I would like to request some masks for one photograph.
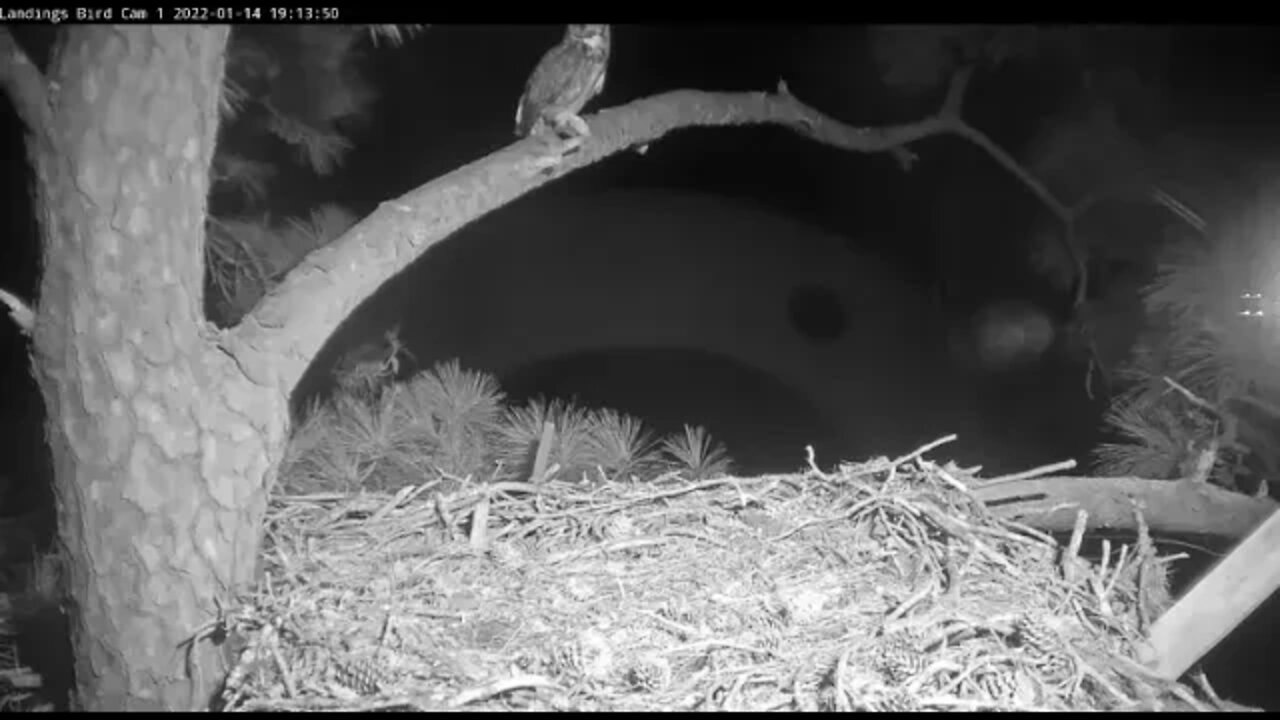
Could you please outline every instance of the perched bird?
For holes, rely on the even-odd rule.
[[[580,137],[590,136],[588,127],[578,114],[603,89],[610,52],[610,26],[606,24],[569,24],[562,40],[544,55],[528,79],[516,113],[515,134],[524,138],[548,127],[560,135],[571,129]]]

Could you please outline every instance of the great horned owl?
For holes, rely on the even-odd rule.
[[[548,126],[558,133],[571,129],[582,137],[590,134],[586,124],[578,115],[587,103],[600,93],[604,85],[610,52],[610,26],[606,24],[569,24],[562,40],[544,55],[529,78],[518,106],[515,121],[515,135],[524,137]]]

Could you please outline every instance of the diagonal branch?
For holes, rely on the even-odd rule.
[[[974,68],[967,65],[959,68],[950,79],[940,115],[958,121],[963,116],[963,103],[967,93],[968,85],[971,79]]]
[[[1255,498],[1206,484],[1128,477],[1077,477],[1052,476],[983,485],[974,489],[973,495],[997,516],[1027,524],[1046,532],[1070,533],[1079,509],[1088,512],[1088,530],[1136,531],[1134,507],[1141,508],[1143,518],[1163,536],[1203,535],[1208,527],[1218,537],[1242,538],[1278,509],[1277,501],[1266,498]]]
[[[948,129],[951,133],[960,137],[977,146],[989,155],[1002,167],[1016,178],[1041,201],[1056,218],[1065,224],[1071,223],[1074,218],[1074,211],[1061,202],[1044,183],[1032,175],[1029,170],[999,146],[984,133],[969,125],[957,116]]]
[[[1084,255],[1077,246],[1075,239],[1075,222],[1081,213],[1080,209],[1069,207],[1055,196],[1045,183],[1036,177],[1009,153],[1000,147],[987,135],[964,121],[962,114],[963,101],[973,70],[973,66],[963,66],[953,75],[939,116],[946,124],[946,131],[976,145],[1027,188],[1063,224],[1064,232],[1061,238],[1064,248],[1076,269],[1078,279],[1075,300],[1077,307],[1083,300],[1087,287],[1087,267]]]
[[[8,28],[0,27],[0,86],[7,92],[20,118],[31,133],[42,133],[50,124],[51,115],[48,99],[48,86],[42,74],[19,45]]]
[[[895,150],[905,144],[949,131],[953,124],[941,113],[915,122],[883,127],[853,127],[840,122],[798,101],[782,85],[776,93],[720,93],[689,90],[672,91],[599,112],[589,120],[591,135],[579,150],[545,171],[536,160],[547,152],[538,139],[525,139],[447,174],[381,206],[339,239],[309,254],[235,329],[221,334],[220,346],[233,356],[250,379],[267,386],[291,389],[326,339],[348,314],[391,276],[408,266],[428,249],[476,219],[557,178],[634,146],[644,146],[682,128],[764,124],[782,125],[816,141],[851,152],[875,153]]]
[[[983,133],[965,122],[955,115],[948,130],[952,133],[979,147],[1030,190],[1063,225],[1064,229],[1061,239],[1063,245],[1076,270],[1078,279],[1075,291],[1074,303],[1077,307],[1083,302],[1087,289],[1087,267],[1085,257],[1075,242],[1075,222],[1078,215],[1076,209],[1067,206],[1058,199],[1043,182],[1032,175],[1030,171]]]
[[[379,208],[337,240],[311,253],[233,330],[221,334],[220,345],[256,383],[291,390],[324,341],[361,301],[432,247],[466,225],[549,182],[628,148],[646,145],[682,128],[770,124],[783,126],[817,142],[846,151],[865,153],[894,152],[909,156],[902,146],[934,135],[953,134],[977,144],[1034,191],[1060,218],[1071,216],[1044,185],[983,134],[964,123],[959,114],[972,69],[966,67],[953,75],[942,107],[936,114],[917,121],[881,127],[849,126],[795,99],[782,82],[775,93],[732,93],[677,90],[603,110],[590,119],[591,137],[576,151],[548,167],[537,161],[547,153],[540,140],[523,140],[436,179]],[[1079,267],[1084,262],[1068,242]]]

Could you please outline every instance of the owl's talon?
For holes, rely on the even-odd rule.
[[[534,159],[532,163],[533,168],[538,172],[542,172],[550,170],[558,166],[564,158],[558,154],[541,156]]]
[[[560,155],[567,155],[577,151],[583,143],[583,138],[579,137],[571,137],[565,139],[558,149]]]
[[[559,166],[563,161],[565,156],[574,152],[581,146],[581,139],[573,138],[558,144],[551,144],[545,153],[534,157],[530,163],[536,172],[546,172]]]
[[[591,136],[590,129],[588,125],[584,119],[578,115],[573,113],[564,113],[556,118],[556,124],[558,128],[571,130],[579,138],[586,138]]]

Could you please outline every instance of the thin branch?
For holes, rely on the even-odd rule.
[[[1081,508],[1077,513],[1068,547],[1062,556],[1062,566],[1064,577],[1069,583],[1074,582],[1079,560],[1079,551],[1083,541],[1088,522],[1088,512]]]
[[[18,44],[8,29],[0,26],[0,84],[8,94],[20,118],[31,133],[41,133],[49,126],[50,114],[48,92],[48,85],[43,75]]]
[[[747,124],[779,124],[820,143],[851,152],[870,153],[889,151],[903,145],[946,132],[950,121],[941,113],[917,122],[881,127],[860,127],[850,126],[802,103],[789,93],[784,82],[780,83],[777,94],[771,95],[762,93],[748,98],[765,101],[757,107],[735,106],[736,121],[693,123],[699,126]],[[726,93],[707,93],[712,96],[733,97]]]
[[[1216,418],[1220,418],[1224,417],[1224,413],[1217,407],[1211,403],[1201,398],[1178,382],[1167,376],[1162,376],[1163,381],[1171,388],[1184,396],[1188,401],[1212,414]]]
[[[963,115],[963,103],[967,93],[967,88],[972,76],[973,66],[963,66],[956,71],[950,80],[941,110],[939,114],[944,117],[951,118],[958,122]]]
[[[967,140],[980,148],[1024,185],[1063,223],[1068,224],[1074,219],[1073,211],[1058,199],[1041,180],[1035,177],[1011,155],[1000,147],[985,134],[964,121],[961,113],[964,97],[973,72],[973,67],[966,66],[961,68],[952,76],[939,117],[946,123],[946,131]]]
[[[983,487],[1022,480],[1030,479],[1067,470],[1073,470],[1077,464],[1074,459],[1068,459],[1050,464],[1015,473],[1002,475],[976,484]]]
[[[1030,190],[1063,225],[1062,243],[1076,270],[1079,278],[1075,298],[1077,307],[1085,295],[1087,272],[1087,267],[1083,253],[1079,250],[1075,241],[1074,226],[1077,215],[1073,208],[1068,207],[1057,198],[1047,186],[1007,152],[1001,148],[984,133],[963,121],[959,116],[955,114],[949,124],[948,131],[978,146]]]
[[[0,287],[0,302],[8,308],[11,319],[24,335],[30,336],[34,327],[34,312],[32,308],[15,295]]]
[[[1077,247],[1074,230],[1075,221],[1078,216],[1076,209],[1069,207],[1055,196],[1047,186],[1011,155],[999,146],[984,133],[965,122],[962,115],[963,103],[973,71],[973,66],[963,66],[954,73],[950,81],[939,118],[946,126],[946,131],[962,138],[979,147],[1034,194],[1063,225],[1064,231],[1061,241],[1076,270],[1079,281],[1076,286],[1075,307],[1083,302],[1087,287],[1087,267],[1083,253]]]

